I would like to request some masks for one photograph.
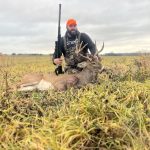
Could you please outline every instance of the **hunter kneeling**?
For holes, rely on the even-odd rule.
[[[55,46],[55,51],[53,55],[53,63],[58,66],[60,66],[62,65],[62,61],[61,56],[63,55],[65,58],[66,67],[65,67],[64,71],[70,74],[80,72],[84,67],[84,63],[82,63],[88,59],[86,58],[88,55],[90,50],[91,56],[92,54],[96,61],[99,58],[95,55],[96,51],[96,46],[88,35],[84,33],[80,33],[77,28],[77,24],[76,20],[72,19],[69,19],[66,24],[66,28],[67,30],[64,36],[62,38],[61,36],[59,50],[57,44]]]

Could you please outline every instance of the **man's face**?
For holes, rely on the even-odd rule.
[[[77,25],[72,25],[74,24],[67,26],[67,30],[73,35],[75,35],[77,30]]]

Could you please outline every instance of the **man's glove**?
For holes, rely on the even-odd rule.
[[[62,66],[59,65],[55,70],[55,74],[57,75],[62,74],[64,74],[64,71],[62,70]]]

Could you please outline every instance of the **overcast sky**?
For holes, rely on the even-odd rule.
[[[54,46],[54,41],[57,39],[58,5],[61,1],[62,5],[62,14],[61,27],[62,34],[63,36],[66,30],[65,25],[67,19],[72,18],[76,19],[78,23],[78,28],[80,32],[84,32],[88,34],[94,42],[96,39],[99,49],[101,46],[103,41],[105,42],[105,46],[104,53],[111,52],[134,52],[139,51],[150,52],[150,0],[60,0],[62,1],[56,0],[0,0],[0,52],[5,53],[41,53],[48,54],[53,52]]]

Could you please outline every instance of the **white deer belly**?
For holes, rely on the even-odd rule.
[[[19,87],[18,91],[31,91],[35,89],[41,90],[41,91],[50,89],[54,89],[54,86],[52,85],[53,84],[47,81],[42,79],[40,82],[36,82],[24,84],[20,85],[20,89]]]
[[[47,81],[42,79],[37,86],[37,89],[42,90],[54,89],[54,85],[53,87],[52,83],[48,82]]]

